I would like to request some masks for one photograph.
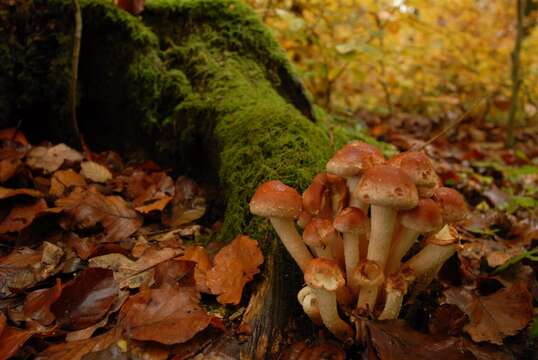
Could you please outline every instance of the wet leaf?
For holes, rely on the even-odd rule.
[[[517,332],[526,327],[532,318],[533,313],[532,300],[532,296],[523,284],[518,283],[509,288],[504,288],[488,296],[478,296],[469,290],[464,288],[452,288],[445,291],[446,301],[447,303],[456,305],[469,316],[470,322],[464,328],[475,342],[486,341],[501,345],[505,337],[517,334]]]
[[[90,353],[106,349],[121,339],[121,328],[114,328],[106,333],[89,339],[62,343],[51,346],[37,356],[36,360],[81,360],[86,355]]]
[[[83,177],[71,169],[61,170],[55,172],[52,177],[49,191],[49,195],[55,197],[59,197],[63,196],[68,189],[76,187],[86,187],[86,182]]]
[[[81,175],[85,178],[91,181],[99,183],[104,183],[111,179],[112,179],[112,174],[105,166],[92,161],[86,161],[81,163]]]
[[[259,272],[258,268],[263,262],[263,256],[256,241],[247,236],[241,235],[233,240],[230,244],[222,248],[217,254],[214,259],[214,266],[207,273],[207,284],[209,288],[213,293],[218,295],[217,300],[222,304],[237,304],[240,302],[243,288],[246,283],[252,280],[253,276]]]
[[[186,342],[209,325],[210,318],[199,304],[199,293],[191,288],[169,288],[158,289],[144,289],[127,300],[120,313],[121,324],[133,340],[150,340],[165,344],[174,344]]]
[[[142,219],[121,197],[115,196],[104,196],[93,189],[85,190],[77,187],[68,197],[60,199],[55,202],[57,206],[64,209],[72,217],[73,225],[83,229],[92,227],[99,223],[101,223],[105,230],[102,236],[102,241],[109,242],[115,242],[127,238],[142,226]]]
[[[22,330],[12,327],[6,327],[0,335],[0,360],[5,360],[16,354],[20,347],[22,347],[27,340],[35,333],[31,330]]]
[[[31,203],[21,203],[17,204],[12,208],[7,217],[3,219],[0,223],[0,234],[11,232],[17,232],[22,230],[31,224],[37,215],[43,212],[47,209],[47,205],[45,199],[40,199],[35,202]]]
[[[50,306],[60,297],[62,290],[61,280],[57,277],[56,281],[56,285],[52,288],[36,290],[28,294],[24,302],[23,311],[25,317],[36,321],[45,326],[49,325],[53,322],[55,318],[54,314],[50,310]]]
[[[118,286],[113,277],[113,272],[107,269],[95,268],[89,268],[84,270],[74,279],[65,285],[61,295],[57,301],[51,305],[51,312],[56,316],[57,322],[62,328],[73,330],[79,330],[95,324],[104,317],[116,300],[119,290]]]
[[[27,155],[26,162],[31,168],[43,170],[48,173],[51,173],[59,169],[65,161],[74,162],[78,162],[82,160],[82,155],[77,151],[64,144],[59,144],[51,147],[40,146],[32,148]]]

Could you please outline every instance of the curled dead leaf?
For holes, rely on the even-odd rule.
[[[21,188],[17,189],[12,189],[1,187],[0,188],[0,200],[16,196],[23,195],[24,195],[36,198],[42,197],[43,195],[40,191],[32,189]]]
[[[14,206],[9,213],[0,223],[0,234],[11,232],[17,232],[22,230],[31,224],[37,215],[43,212],[47,209],[47,205],[45,199],[40,199],[32,203],[19,203]]]
[[[35,333],[31,330],[24,330],[18,329],[14,327],[6,327],[0,335],[0,360],[6,360],[10,358],[17,353],[20,347],[22,347],[27,340]]]
[[[50,147],[40,146],[32,148],[27,155],[26,160],[27,165],[34,169],[42,170],[48,173],[51,173],[59,169],[65,161],[74,162],[78,162],[82,160],[82,155],[77,151],[64,144],[60,144]]]
[[[256,240],[244,235],[239,235],[228,245],[222,248],[217,254],[214,259],[214,265],[207,273],[207,284],[212,293],[218,295],[217,299],[220,304],[237,304],[240,302],[243,288],[246,283],[252,280],[253,276],[259,272],[259,267],[263,262],[263,256]]]

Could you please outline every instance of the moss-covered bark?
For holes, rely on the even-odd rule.
[[[78,112],[81,129],[88,143],[96,149],[112,148],[126,152],[143,150],[175,170],[215,184],[222,190],[221,208],[224,224],[219,236],[228,241],[241,232],[247,233],[261,241],[271,255],[263,285],[255,298],[262,305],[249,313],[255,333],[248,352],[261,354],[278,340],[278,329],[286,319],[284,290],[289,289],[285,282],[301,283],[285,277],[291,262],[282,261],[282,250],[273,239],[267,222],[248,214],[248,202],[257,185],[267,179],[279,179],[302,191],[336,148],[346,141],[363,135],[339,126],[318,110],[313,110],[307,95],[295,76],[283,52],[252,11],[244,3],[234,0],[148,0],[142,17],[135,17],[115,7],[108,0],[81,0],[83,23]],[[22,129],[34,140],[66,141],[71,133],[66,109],[73,21],[71,2],[67,0],[27,0],[23,6],[0,5],[0,127],[13,126],[22,120]]]

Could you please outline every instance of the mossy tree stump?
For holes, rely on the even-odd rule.
[[[222,198],[215,206],[221,208],[224,221],[219,237],[227,242],[240,233],[247,233],[261,242],[266,254],[266,266],[246,316],[254,332],[244,351],[245,357],[263,358],[279,351],[279,343],[290,309],[296,309],[295,294],[302,280],[290,258],[286,256],[265,220],[250,216],[247,203],[258,184],[269,179],[279,179],[302,192],[337,147],[354,137],[361,137],[360,133],[347,131],[330,120],[320,111],[315,111],[278,44],[246,5],[234,0],[148,0],[142,17],[134,17],[104,0],[82,0],[83,29],[78,90],[78,114],[81,131],[90,145],[97,150],[110,148],[126,153],[139,152],[143,149],[146,156],[202,181],[214,183],[221,190]],[[67,104],[70,69],[73,20],[71,2],[66,0],[26,0],[13,5],[0,5],[0,127],[19,125],[34,143],[41,140],[66,141],[72,138]]]

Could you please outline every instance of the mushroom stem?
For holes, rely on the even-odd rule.
[[[345,262],[345,266],[347,285],[351,284],[351,278],[353,269],[357,266],[360,260],[359,237],[358,233],[343,233],[343,239]]]
[[[398,271],[401,265],[401,260],[413,245],[419,235],[418,231],[408,228],[402,225],[400,229],[394,239],[387,263],[385,273],[390,275]]]
[[[394,208],[375,205],[371,205],[371,236],[368,247],[367,258],[369,260],[377,262],[381,269],[384,269],[388,258],[392,238],[397,217],[397,212]]]
[[[312,255],[308,250],[297,230],[293,221],[289,219],[274,217],[270,217],[270,221],[285,247],[303,272],[308,261],[312,259]]]
[[[360,261],[362,261],[366,260],[367,255],[367,251],[369,243],[369,240],[367,235],[361,235],[359,238],[359,253]]]
[[[408,288],[408,286],[414,279],[414,275],[412,270],[408,269],[390,277],[389,278],[386,283],[386,298],[384,307],[378,318],[380,320],[389,320],[398,318],[402,306],[403,300]]]
[[[297,296],[298,300],[302,307],[305,313],[314,323],[318,325],[322,325],[322,322],[318,305],[317,300],[314,294],[313,289],[307,286],[300,290]]]
[[[332,241],[330,245],[332,256],[332,258],[336,260],[341,269],[343,270],[345,266],[345,256],[343,240],[340,235],[339,233],[337,237],[333,242]]]
[[[351,176],[353,177],[348,177],[346,180],[348,189],[350,194],[349,207],[353,207],[361,209],[361,210],[367,214],[368,209],[369,205],[361,200],[359,196],[354,191],[356,186],[360,179],[360,176]]]
[[[410,268],[414,271],[417,278],[420,277],[424,277],[433,278],[439,270],[442,265],[456,252],[457,244],[439,245],[428,243],[423,249],[403,265]]]
[[[353,270],[352,280],[354,284],[360,285],[360,290],[356,308],[359,309],[365,309],[372,313],[374,309],[380,286],[384,283],[384,275],[382,269],[377,262],[368,260],[366,260]]]
[[[318,302],[321,318],[324,324],[330,332],[334,334],[338,338],[343,341],[349,341],[353,336],[353,331],[350,325],[341,319],[338,313],[336,294],[324,289],[314,289],[314,294]]]
[[[373,312],[376,302],[379,290],[379,285],[372,286],[361,286],[359,296],[356,307],[358,309],[366,309],[371,312]]]

